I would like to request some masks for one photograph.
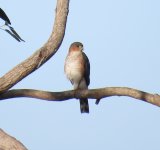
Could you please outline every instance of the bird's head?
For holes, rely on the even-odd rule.
[[[69,49],[70,53],[72,51],[83,51],[83,44],[79,42],[76,42],[72,43]]]

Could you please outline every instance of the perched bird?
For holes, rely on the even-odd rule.
[[[7,32],[8,33],[14,38],[18,41],[20,42],[23,41],[24,43],[24,41],[18,34],[14,29],[15,28],[11,27],[11,23],[8,17],[4,11],[0,8],[0,18],[4,20],[5,22],[5,24],[1,26],[0,25],[0,29],[1,29]]]
[[[81,89],[88,89],[88,87],[90,83],[90,63],[88,58],[84,52],[83,51],[83,44],[79,42],[76,42],[72,43],[69,49],[69,51],[65,61],[65,68],[64,66],[65,73],[67,77],[71,82],[74,87],[74,90]],[[80,107],[81,113],[89,113],[89,108],[88,99],[86,98],[82,98],[84,99],[80,99]]]

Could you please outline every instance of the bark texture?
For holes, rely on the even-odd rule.
[[[4,132],[1,128],[0,130],[0,150],[27,150],[27,148],[20,142],[13,137]]]

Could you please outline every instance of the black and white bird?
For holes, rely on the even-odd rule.
[[[8,17],[4,11],[0,8],[0,18],[5,21],[4,25],[0,26],[0,30],[1,29],[7,32],[8,33],[19,42],[23,41],[24,42],[25,42],[18,34],[11,25],[11,23]]]

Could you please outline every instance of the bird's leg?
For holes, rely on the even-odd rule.
[[[79,89],[74,89],[74,96],[77,100],[78,99],[77,96],[77,90]]]
[[[78,95],[78,87],[74,88],[74,96],[77,100],[79,96]]]
[[[79,95],[78,90],[81,88],[79,86],[81,82],[81,79],[76,86],[74,88],[74,96],[77,100],[79,97]]]

